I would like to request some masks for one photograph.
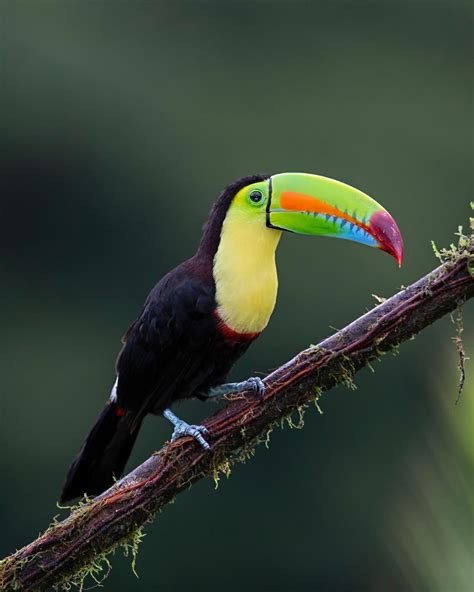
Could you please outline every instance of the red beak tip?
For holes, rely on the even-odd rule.
[[[403,263],[404,254],[403,249],[403,243],[399,244],[401,245],[396,245],[400,248],[392,250],[394,251],[389,251],[389,252],[395,259],[397,263],[399,268],[401,268]]]
[[[380,243],[380,248],[393,256],[398,263],[399,269],[402,265],[404,252],[403,238],[397,224],[391,215],[387,212],[385,210],[374,213],[370,220],[370,229],[374,237]]]

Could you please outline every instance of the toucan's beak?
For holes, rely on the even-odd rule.
[[[357,242],[383,250],[392,255],[401,267],[403,256],[403,240],[399,229],[394,219],[380,204],[364,193],[346,184],[329,178],[303,173],[282,173],[270,177],[270,197],[267,203],[267,226],[301,234],[337,237]]]

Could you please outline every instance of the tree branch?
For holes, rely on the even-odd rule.
[[[308,348],[265,378],[266,394],[262,401],[241,395],[203,422],[210,431],[211,454],[205,451],[189,437],[167,445],[102,495],[73,509],[69,517],[53,525],[36,540],[0,562],[0,589],[5,591],[16,590],[33,591],[64,583],[84,574],[111,550],[133,537],[134,533],[179,493],[201,478],[229,470],[230,462],[245,459],[256,444],[266,439],[273,426],[297,409],[302,410],[307,404],[338,383],[350,383],[355,372],[410,338],[441,317],[457,308],[474,295],[474,243],[461,236],[460,249],[443,252],[447,261],[411,286],[399,292],[316,346]]]

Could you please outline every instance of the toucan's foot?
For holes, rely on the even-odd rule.
[[[209,432],[205,426],[199,425],[191,425],[177,417],[170,409],[166,409],[163,413],[163,416],[171,422],[174,426],[174,430],[171,439],[172,442],[182,437],[191,436],[206,450],[210,450],[210,446],[204,438],[203,434],[207,435]]]
[[[263,398],[265,394],[266,388],[264,383],[262,379],[258,377],[251,377],[243,383],[248,389],[252,389],[259,398]]]
[[[180,419],[180,422],[176,425],[171,438],[171,441],[174,441],[182,437],[187,436],[191,436],[206,450],[210,450],[210,446],[204,438],[203,434],[207,435],[209,432],[205,426],[199,425],[191,425]]]
[[[213,387],[203,395],[207,398],[216,398],[239,393],[251,390],[261,399],[265,393],[265,386],[261,378],[256,377],[252,377],[244,381],[233,383],[227,383]]]

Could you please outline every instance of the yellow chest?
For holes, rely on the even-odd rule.
[[[275,252],[281,235],[280,231],[267,228],[262,219],[249,220],[238,210],[234,212],[229,211],[223,225],[220,243],[214,259],[213,271],[216,288],[217,311],[220,318],[230,329],[239,333],[259,333],[266,327],[274,308],[277,296],[278,282],[275,260]]]

